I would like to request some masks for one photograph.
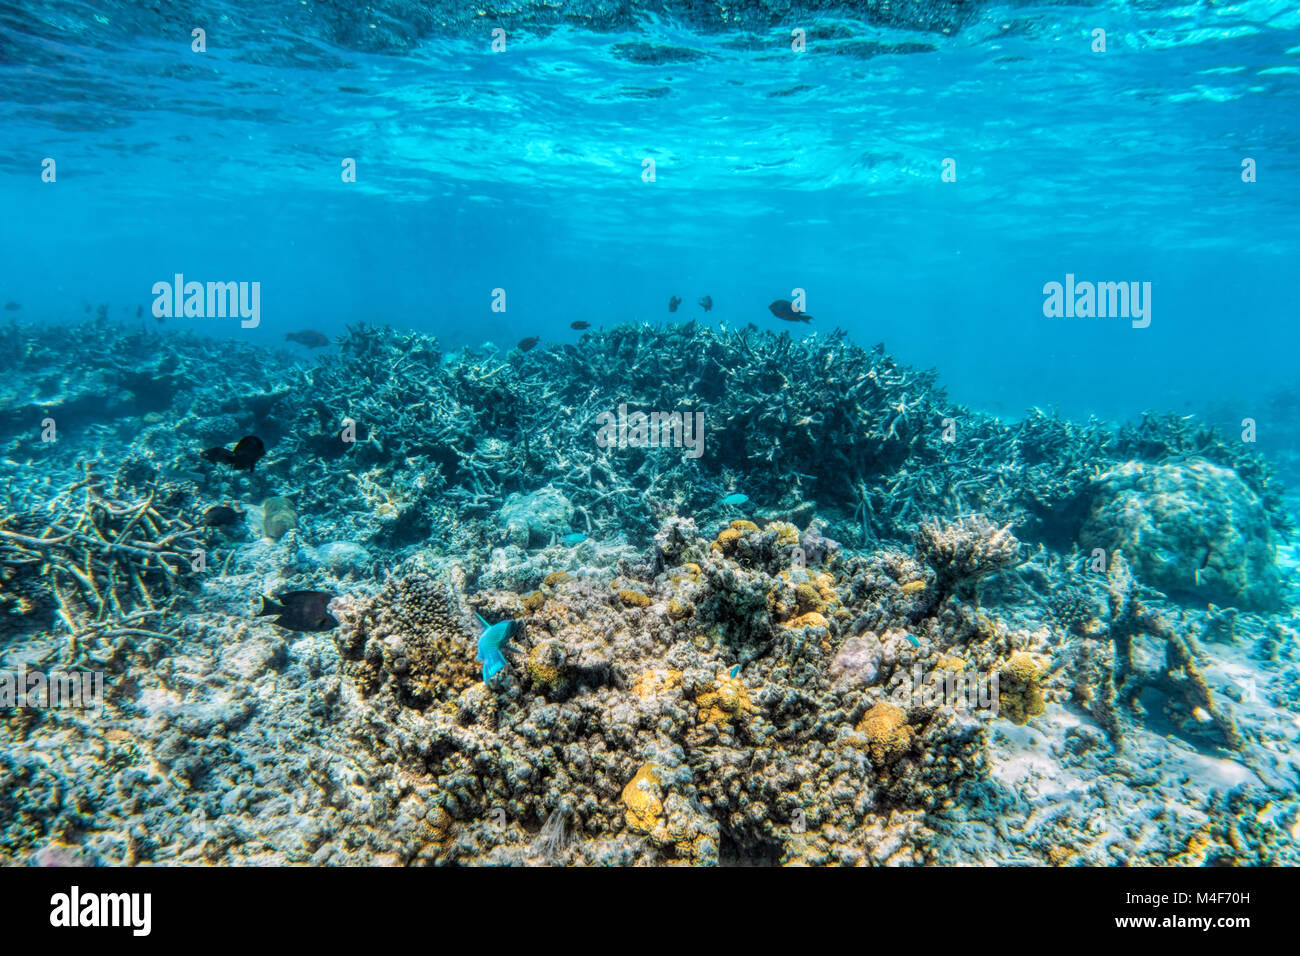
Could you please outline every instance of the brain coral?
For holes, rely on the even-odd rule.
[[[1190,596],[1207,601],[1263,609],[1277,606],[1280,594],[1279,574],[1275,565],[1275,545],[1266,510],[1259,497],[1244,484],[1235,471],[1196,457],[1181,462],[1158,464],[1130,460],[1098,477],[1091,509],[1080,534],[1080,544],[1087,549],[1121,550],[1143,582],[1173,595]]]

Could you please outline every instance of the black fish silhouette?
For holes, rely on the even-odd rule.
[[[811,315],[794,309],[792,303],[788,300],[776,300],[769,305],[769,310],[776,316],[782,320],[796,322],[809,322],[813,319]]]
[[[245,469],[251,472],[255,464],[265,453],[265,446],[262,440],[253,434],[241,439],[232,450],[220,446],[206,449],[199,454],[208,462],[225,464],[237,469]]]
[[[590,328],[590,323],[588,322],[579,320],[571,323],[570,327],[575,330],[584,330]]]
[[[712,296],[706,295],[698,300],[698,304],[703,308],[705,312],[711,311],[713,304],[711,297]]]
[[[676,312],[678,307],[682,301],[680,297],[676,296],[671,296],[668,307],[670,312]]]
[[[520,351],[526,352],[532,349],[540,342],[540,338],[535,336],[530,336],[521,340],[517,345]]]
[[[338,621],[328,613],[328,606],[335,596],[327,592],[303,590],[283,593],[272,598],[261,596],[261,605],[257,617],[276,615],[274,623],[287,629],[298,631],[324,631],[337,627]]]
[[[308,348],[318,348],[327,346],[331,343],[327,336],[315,330],[308,329],[284,334],[284,338]]]
[[[241,512],[224,505],[217,505],[208,508],[199,519],[199,524],[210,527],[219,527],[237,524],[243,517]]]

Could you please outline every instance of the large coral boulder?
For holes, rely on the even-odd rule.
[[[1247,608],[1270,609],[1280,602],[1280,577],[1275,564],[1276,548],[1267,512],[1259,497],[1231,470],[1198,457],[1175,463],[1125,462],[1097,478],[1090,512],[1080,532],[1080,544],[1086,549],[1121,550],[1141,581],[1172,595]]]
[[[573,506],[563,493],[549,485],[530,494],[511,494],[499,511],[499,521],[508,543],[524,548],[544,546],[551,539],[562,536],[572,531],[571,524],[574,514]]]

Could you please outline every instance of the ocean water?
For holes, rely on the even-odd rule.
[[[114,320],[151,305],[153,282],[181,273],[196,280],[261,281],[262,325],[254,331],[207,319],[176,323],[261,342],[306,325],[332,335],[359,319],[430,331],[448,346],[535,336],[573,342],[569,324],[676,319],[779,328],[765,304],[804,288],[816,331],[838,327],[915,365],[937,367],[959,401],[1012,416],[1034,405],[1122,418],[1151,407],[1193,411],[1224,400],[1249,413],[1288,381],[1297,342],[1295,285],[1300,19],[1287,4],[1261,1],[1225,4],[983,5],[952,34],[862,25],[842,17],[809,18],[807,52],[792,53],[788,27],[702,30],[651,17],[633,29],[593,32],[576,23],[538,35],[521,27],[493,54],[490,23],[434,32],[382,53],[328,44],[319,21],[276,21],[269,5],[212,3],[194,11],[207,27],[207,52],[191,52],[188,28],[121,5],[17,4],[5,13],[2,176],[6,297],[24,303],[23,317],[57,324],[103,302]],[[1045,319],[1043,286],[1070,273],[1082,280],[1152,283],[1152,324],[1139,331],[1120,319]],[[41,159],[57,160],[57,184],[41,182]],[[356,159],[356,183],[342,183],[340,162]],[[507,312],[492,312],[495,288],[507,291]],[[1256,182],[1242,182],[1244,159],[1256,161]],[[1107,30],[1105,53],[1093,51],[1095,28]],[[717,304],[707,315],[693,305],[705,293]],[[669,296],[683,296],[683,312],[669,317]],[[955,160],[956,182],[943,181],[945,159]],[[655,183],[642,181],[645,160],[655,161]]]
[[[0,801],[0,863],[745,863],[1295,865],[1300,862],[1300,618],[1296,613],[1300,330],[1300,7],[1280,2],[917,3],[896,14],[816,4],[774,16],[765,7],[518,5],[203,2],[178,9],[113,0],[0,5],[0,673],[55,665],[106,672],[108,709],[14,717],[0,685],[0,782],[22,781],[22,800]],[[701,460],[592,441],[596,418],[620,404],[706,415]],[[1001,677],[992,715],[897,695],[912,666]],[[257,290],[246,315],[177,314],[177,279]],[[1122,315],[1055,314],[1052,285],[1125,290]],[[782,321],[768,306],[795,298],[809,322]],[[83,793],[84,815],[48,795]]]

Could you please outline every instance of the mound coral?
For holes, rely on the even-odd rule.
[[[262,526],[264,535],[273,540],[279,540],[289,531],[298,527],[297,514],[288,498],[278,496],[266,499],[263,503],[263,517]]]
[[[907,752],[914,739],[914,732],[907,722],[905,710],[893,702],[881,701],[869,709],[857,726],[857,731],[865,737],[873,762],[879,767],[885,767]]]
[[[1017,651],[999,673],[999,714],[1022,726],[1032,717],[1042,714],[1046,708],[1039,683],[1043,675],[1041,666],[1030,654]]]
[[[348,674],[370,693],[386,682],[392,682],[398,698],[419,707],[451,699],[479,679],[474,638],[461,612],[453,584],[423,572],[389,580],[377,596],[367,600],[348,599],[341,602],[337,643]]]
[[[704,685],[696,699],[699,710],[697,719],[700,724],[729,725],[735,721],[746,719],[757,710],[742,679],[738,677],[720,675],[710,684]]]
[[[1109,553],[1120,549],[1140,580],[1167,593],[1254,609],[1271,609],[1279,603],[1281,582],[1275,562],[1275,546],[1268,513],[1260,499],[1233,471],[1196,457],[1181,462],[1157,464],[1131,460],[1098,477],[1091,510],[1078,538],[1084,549],[1100,548]]]

